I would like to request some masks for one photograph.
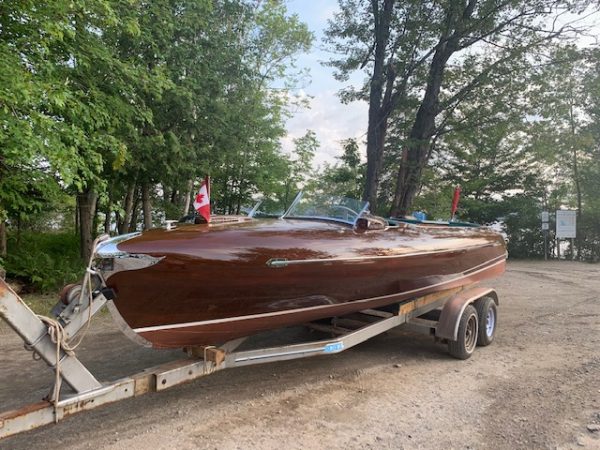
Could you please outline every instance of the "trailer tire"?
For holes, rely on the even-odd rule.
[[[497,306],[494,300],[489,297],[483,297],[475,302],[475,306],[477,311],[479,324],[477,343],[478,346],[486,346],[491,344],[494,339],[496,330],[498,315]]]
[[[448,341],[448,350],[450,355],[458,359],[465,360],[469,358],[473,353],[476,347],[478,334],[478,314],[476,308],[472,305],[468,305],[463,312],[459,320],[457,336],[457,341]]]

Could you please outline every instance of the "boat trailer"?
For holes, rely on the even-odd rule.
[[[218,346],[186,348],[187,358],[147,369],[137,374],[108,383],[99,382],[77,357],[75,352],[66,342],[87,327],[91,318],[109,301],[101,289],[97,289],[90,295],[80,295],[80,301],[69,304],[63,313],[62,331],[65,341],[58,339],[54,320],[37,316],[5,282],[0,278],[0,316],[24,341],[26,349],[32,351],[55,372],[56,380],[45,400],[14,410],[0,413],[0,439],[44,425],[54,423],[73,414],[120,400],[162,390],[228,368],[339,353],[400,325],[406,325],[414,330],[434,336],[436,340],[447,342],[450,354],[460,359],[469,358],[477,346],[490,344],[494,336],[496,325],[498,297],[493,289],[471,286],[449,289],[405,301],[385,309],[369,309],[347,316],[304,324],[310,328],[331,334],[331,338],[249,350],[237,350],[243,338]],[[60,398],[60,382],[66,383],[73,392]]]

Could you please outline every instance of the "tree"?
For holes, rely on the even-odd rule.
[[[136,185],[140,193],[149,188],[144,210],[150,211],[149,201],[157,195],[155,187],[158,183],[163,194],[160,203],[170,217],[176,219],[182,210],[186,212],[194,181],[210,173],[214,184],[213,197],[217,211],[235,213],[257,192],[272,189],[271,176],[277,176],[278,171],[268,172],[268,165],[281,166],[279,139],[284,134],[283,119],[288,98],[285,88],[272,91],[271,85],[277,77],[293,84],[294,72],[287,72],[298,52],[309,48],[312,36],[296,16],[288,16],[282,1],[266,2],[257,7],[251,2],[212,3],[208,2],[164,1],[153,3],[140,12],[144,31],[142,42],[129,43],[125,55],[140,55],[143,64],[161,68],[168,77],[169,83],[159,97],[153,95],[144,100],[152,108],[152,123],[147,126],[133,145],[135,156],[127,166],[124,175],[130,185],[123,200],[125,221],[130,222],[135,209]]]
[[[536,116],[536,147],[540,156],[552,170],[553,180],[548,185],[548,191],[557,191],[561,184],[565,187],[566,196],[561,196],[561,204],[573,206],[577,209],[577,220],[579,228],[583,222],[585,208],[581,167],[593,161],[591,153],[594,140],[589,127],[590,119],[586,107],[593,89],[585,80],[594,78],[589,51],[579,50],[573,45],[552,47],[547,55],[548,63],[541,66],[536,75],[537,79],[531,96],[533,100],[532,111]],[[578,229],[577,253],[580,254],[583,242],[581,229]]]
[[[27,3],[0,5],[2,11],[10,9],[11,14],[2,14],[2,28],[1,41],[2,63],[6,65],[1,82],[3,97],[1,101],[3,107],[2,168],[8,175],[0,177],[7,183],[6,196],[0,200],[3,222],[7,210],[26,212],[35,202],[28,193],[33,182],[36,190],[50,190],[48,183],[72,184],[80,192],[92,192],[87,182],[102,166],[101,151],[119,151],[120,147],[110,128],[120,121],[115,106],[127,104],[127,100],[113,94],[109,99],[106,95],[106,89],[115,89],[113,83],[123,73],[121,64],[117,64],[103,45],[100,30],[121,25],[109,3],[89,0],[76,3],[59,1],[40,5]],[[31,173],[46,174],[44,185],[40,184],[40,178]],[[84,214],[82,226],[89,224],[89,214]],[[94,194],[87,197],[89,207],[94,201]]]
[[[366,167],[360,162],[359,146],[355,139],[348,139],[341,142],[343,149],[343,154],[337,158],[340,161],[332,166],[325,166],[322,172],[319,176],[319,180],[317,184],[319,191],[332,195],[356,199],[361,197],[364,176]]]
[[[291,67],[297,54],[310,46],[312,35],[296,16],[288,15],[283,2],[158,0],[154,2],[93,0],[70,2],[60,0],[39,5],[2,2],[0,48],[2,71],[0,82],[0,115],[2,120],[0,166],[0,253],[5,253],[5,221],[8,215],[28,214],[37,209],[34,201],[47,202],[52,186],[77,197],[77,221],[83,257],[89,257],[91,243],[103,214],[104,230],[111,231],[113,216],[121,233],[135,229],[141,212],[145,229],[167,215],[176,217],[188,203],[195,178],[210,172],[218,182],[224,181],[232,189],[225,193],[232,212],[257,191],[276,188],[273,178],[284,173],[286,164],[279,145],[287,105],[293,100],[289,92],[298,74]],[[283,87],[274,88],[275,80],[286,80]],[[267,169],[272,163],[280,168],[271,174]],[[35,184],[40,196],[30,195]]]
[[[294,147],[293,158],[289,158],[288,172],[285,181],[285,189],[283,193],[282,203],[284,212],[288,208],[297,192],[306,187],[306,184],[313,178],[312,163],[316,152],[320,146],[315,132],[308,129],[303,137],[293,139]]]
[[[450,114],[476,89],[494,80],[495,76],[510,73],[511,63],[573,28],[569,25],[555,28],[545,26],[545,19],[581,8],[586,2],[575,4],[545,0],[529,1],[485,2],[480,0],[432,2],[395,2],[391,0],[340,0],[341,11],[330,24],[328,38],[338,52],[345,49],[348,56],[329,62],[339,69],[339,75],[342,79],[352,71],[363,69],[368,73],[368,80],[360,92],[346,99],[369,98],[369,126],[367,148],[367,176],[364,196],[375,206],[389,117],[407,100],[419,99],[414,112],[403,110],[402,115],[412,117],[406,122],[405,139],[400,143],[402,150],[397,166],[395,193],[390,211],[392,215],[406,214],[419,188],[421,175],[431,156],[431,146],[445,115]],[[453,73],[462,71],[465,67],[472,68],[473,76],[459,84],[452,83]]]

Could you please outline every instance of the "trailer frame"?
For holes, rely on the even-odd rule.
[[[222,345],[186,348],[187,358],[149,368],[131,376],[107,383],[100,383],[74,353],[59,347],[57,360],[57,344],[46,322],[39,318],[4,281],[0,278],[0,316],[24,341],[26,349],[35,352],[75,392],[62,398],[52,398],[51,394],[45,400],[0,414],[0,439],[58,421],[77,413],[128,398],[163,390],[227,368],[302,358],[312,356],[337,354],[403,324],[446,342],[456,342],[459,338],[459,323],[468,305],[490,297],[498,306],[498,296],[492,288],[468,286],[449,289],[404,301],[384,309],[368,309],[344,317],[332,319],[329,325],[321,321],[304,324],[311,328],[331,333],[331,338],[246,350],[235,350],[243,340],[239,339]],[[98,289],[88,296],[89,301],[79,301],[70,311],[63,323],[66,336],[71,339],[87,324],[89,320],[107,301],[104,290]],[[419,317],[434,310],[439,310],[439,320],[433,320]]]

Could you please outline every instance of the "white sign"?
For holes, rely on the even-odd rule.
[[[548,222],[549,220],[549,212],[547,211],[542,211],[541,216],[542,222]]]
[[[549,223],[547,222],[542,222],[542,230],[549,230]]]
[[[576,211],[572,210],[556,210],[556,238],[576,238]]]

